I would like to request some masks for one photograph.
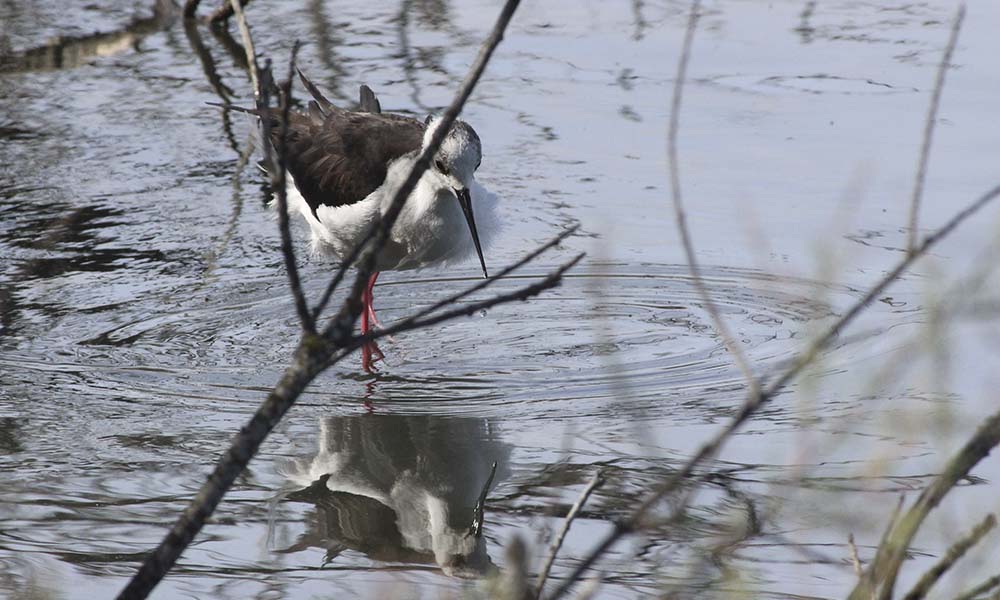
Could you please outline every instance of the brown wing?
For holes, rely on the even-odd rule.
[[[352,204],[363,199],[380,186],[385,178],[389,162],[403,155],[420,149],[426,125],[415,119],[398,115],[348,111],[332,106],[312,85],[307,84],[316,100],[309,104],[309,114],[293,113],[290,117],[287,145],[288,170],[295,179],[296,185],[314,213],[320,205],[339,206]],[[362,87],[362,109],[371,110],[379,105],[368,87]]]

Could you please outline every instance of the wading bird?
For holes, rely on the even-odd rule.
[[[424,121],[401,115],[382,113],[378,99],[368,86],[360,87],[360,111],[345,110],[334,105],[299,71],[300,78],[312,97],[307,112],[290,111],[286,137],[287,190],[288,211],[300,213],[310,227],[312,250],[344,259],[385,211],[424,147],[429,143],[439,120],[431,116]],[[361,333],[366,335],[379,325],[373,305],[373,290],[380,271],[416,269],[461,260],[476,252],[484,275],[488,276],[480,242],[488,242],[497,227],[495,208],[497,198],[477,182],[474,175],[482,160],[480,137],[465,121],[456,120],[436,153],[433,162],[406,201],[384,248],[378,254],[376,267],[362,296]],[[362,346],[362,366],[370,372],[375,361],[385,357],[373,341]],[[276,143],[280,132],[280,117],[275,110],[272,114],[272,143]]]

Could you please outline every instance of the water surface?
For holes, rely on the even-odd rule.
[[[524,3],[464,115],[485,141],[481,180],[501,196],[505,228],[486,258],[494,270],[574,222],[583,233],[497,289],[511,290],[581,250],[589,256],[554,292],[384,343],[387,359],[376,377],[349,359],[320,377],[286,418],[154,597],[308,598],[395,592],[410,597],[452,597],[505,560],[503,548],[517,534],[539,550],[593,472],[602,467],[608,478],[574,526],[552,576],[558,578],[623,514],[736,412],[745,387],[704,312],[684,263],[668,204],[664,135],[685,3]],[[240,157],[251,140],[252,122],[205,105],[210,101],[251,102],[242,50],[232,35],[173,19],[165,1],[157,12],[129,1],[76,6],[42,1],[0,3],[0,165],[0,516],[0,593],[20,598],[34,589],[54,598],[109,597],[120,588],[191,497],[218,456],[278,378],[296,343],[296,323],[261,176]],[[689,220],[710,290],[759,374],[775,372],[901,257],[912,176],[931,85],[952,17],[949,3],[727,1],[709,4],[696,40],[683,111],[680,153]],[[962,229],[881,298],[804,379],[763,410],[726,448],[683,523],[622,544],[603,563],[602,598],[672,591],[684,597],[842,597],[854,582],[845,539],[853,531],[865,559],[900,492],[913,498],[995,404],[993,278],[969,293],[957,284],[992,261],[987,246],[996,233],[994,210]],[[312,2],[252,3],[248,11],[259,51],[283,65],[294,38],[306,42],[300,66],[333,97],[348,105],[362,82],[376,89],[385,109],[422,116],[445,107],[495,16],[492,2]],[[928,231],[996,182],[997,7],[979,2],[970,8],[945,93],[921,221]],[[930,520],[902,577],[906,584],[996,503],[996,460],[984,462]],[[382,276],[376,297],[381,318],[390,323],[476,280],[476,264]],[[990,539],[941,589],[953,590],[992,574]],[[300,245],[306,293],[318,297],[332,266]],[[482,540],[465,533],[494,461]],[[957,310],[943,323],[932,309],[940,303]]]

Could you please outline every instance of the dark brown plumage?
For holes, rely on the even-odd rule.
[[[388,164],[401,156],[421,148],[426,125],[419,120],[404,116],[382,113],[376,95],[366,86],[362,86],[360,94],[361,113],[340,109],[327,100],[300,71],[300,77],[313,98],[308,104],[308,113],[291,112],[287,138],[287,163],[296,185],[314,214],[320,205],[335,206],[349,205],[362,200],[379,187],[385,179]],[[279,134],[279,127],[272,129],[274,137]]]
[[[300,78],[312,97],[305,113],[296,111],[290,112],[286,144],[286,158],[288,171],[294,179],[296,186],[315,216],[319,206],[345,206],[361,201],[378,188],[384,181],[389,163],[406,154],[421,150],[426,124],[411,117],[382,113],[378,99],[368,86],[360,86],[360,111],[345,110],[335,106],[299,71]],[[277,144],[281,132],[279,111],[272,110],[271,142]],[[227,109],[259,115],[257,110],[225,105]]]
[[[319,205],[338,206],[352,204],[362,200],[381,185],[385,178],[388,164],[403,155],[420,149],[423,137],[424,125],[418,121],[404,117],[369,113],[352,112],[336,109],[321,117],[296,113],[291,114],[287,138],[287,165],[298,189],[314,213]]]

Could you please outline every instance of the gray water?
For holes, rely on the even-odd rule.
[[[552,577],[561,578],[593,541],[735,413],[745,388],[693,289],[670,213],[665,164],[667,108],[687,10],[685,2],[525,2],[464,114],[485,142],[480,180],[502,197],[503,232],[486,257],[494,270],[574,222],[583,232],[498,289],[511,290],[582,250],[589,257],[554,292],[382,344],[388,358],[374,376],[350,358],[320,377],[295,406],[156,594],[155,598],[455,597],[492,565],[505,566],[504,547],[517,534],[530,545],[536,567],[548,534],[598,467],[608,478],[573,526]],[[232,436],[276,382],[297,342],[297,327],[262,177],[238,160],[252,137],[253,122],[205,105],[210,101],[252,102],[241,51],[230,35],[165,17],[136,2],[73,3],[0,1],[0,254],[0,596],[97,599],[117,593],[186,504]],[[903,255],[909,199],[926,107],[952,15],[950,3],[728,1],[709,2],[696,39],[681,121],[681,172],[692,231],[710,290],[760,375],[775,372]],[[601,597],[620,598],[672,591],[685,596],[842,597],[854,581],[845,539],[852,532],[867,560],[900,493],[912,499],[997,402],[995,292],[989,244],[997,232],[997,211],[987,211],[939,246],[845,333],[811,372],[752,419],[712,466],[718,473],[699,487],[689,520],[621,544],[602,563]],[[384,109],[422,116],[446,106],[495,16],[494,2],[254,1],[248,11],[259,52],[284,65],[294,39],[305,41],[299,65],[333,98],[348,105],[362,82],[377,90]],[[996,69],[998,4],[971,2],[943,100],[920,225],[928,232],[997,181],[1000,77]],[[902,575],[904,587],[986,512],[997,509],[997,459],[986,459],[929,520]],[[381,318],[388,323],[476,281],[477,264],[383,275],[375,296]],[[946,594],[993,574],[1000,555],[994,536],[939,587]],[[309,256],[297,228],[305,291],[316,299],[332,269],[328,260]],[[462,536],[494,460],[498,465],[479,545]],[[985,283],[972,291],[960,284],[982,269]],[[942,321],[933,307],[954,307]]]

